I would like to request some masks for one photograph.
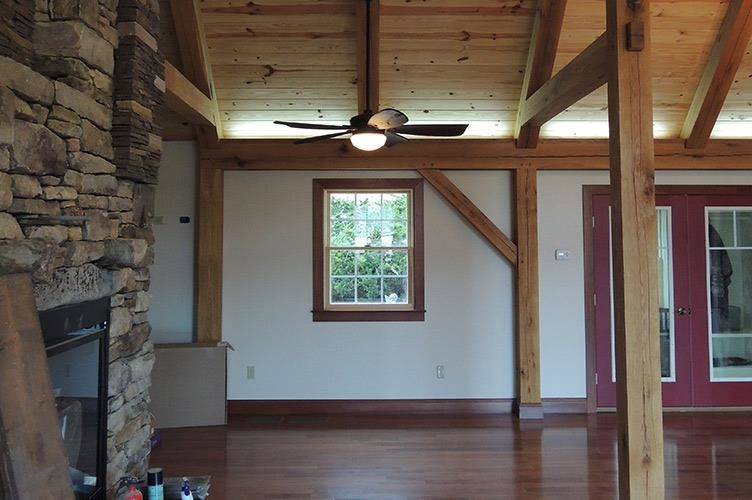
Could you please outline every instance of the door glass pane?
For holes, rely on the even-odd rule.
[[[671,207],[657,207],[657,242],[659,309],[658,333],[660,341],[661,378],[663,382],[675,382],[675,365],[674,316],[671,312],[673,308],[673,272],[671,226]],[[615,353],[615,335],[613,305],[613,267],[611,264],[611,331],[612,341],[611,345],[612,353],[612,381],[616,382]]]
[[[709,224],[713,229],[710,233],[710,246],[712,247],[729,245],[734,246],[735,242],[734,233],[734,211],[727,211],[712,211],[708,213],[709,220]]]
[[[747,208],[708,208],[707,238],[709,323],[710,327],[711,380],[720,381],[746,380],[752,377],[752,248],[747,246],[752,239],[750,221],[751,210]]]
[[[737,245],[741,247],[752,247],[752,211],[736,211],[737,231]]]
[[[658,207],[657,212],[658,271],[659,301],[659,327],[661,375],[665,379],[674,379],[674,347],[672,303],[673,299],[673,278],[670,225],[670,209],[666,207]]]

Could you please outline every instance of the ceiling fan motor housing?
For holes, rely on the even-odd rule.
[[[364,128],[368,126],[368,122],[373,115],[373,113],[371,110],[367,110],[362,113],[354,116],[350,118],[350,123],[352,127],[359,130]]]

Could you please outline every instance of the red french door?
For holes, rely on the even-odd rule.
[[[691,293],[692,297],[693,349],[693,393],[695,406],[752,406],[752,197],[743,195],[716,196],[689,196],[687,203]]]
[[[658,240],[657,256],[659,285],[659,332],[663,401],[664,406],[752,406],[752,195],[703,195],[671,189],[669,194],[656,196]],[[596,394],[598,407],[611,407],[616,405],[614,360],[610,216],[610,195],[594,194],[592,198],[593,224],[593,262],[594,316],[596,359]]]
[[[686,243],[686,205],[683,196],[657,196],[658,247],[657,251],[659,283],[659,331],[654,333],[660,338],[661,368],[663,395],[664,406],[691,406],[691,364],[690,317],[687,252],[684,247]],[[594,222],[593,232],[594,310],[596,337],[596,385],[597,403],[598,407],[613,407],[616,403],[616,375],[614,365],[614,352],[610,212],[610,196],[606,194],[595,194],[592,199]]]

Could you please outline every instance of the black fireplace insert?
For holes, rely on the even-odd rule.
[[[39,313],[48,362],[49,371],[56,403],[60,428],[74,493],[77,500],[104,499],[106,492],[108,364],[110,301],[108,297],[98,300],[60,307]]]

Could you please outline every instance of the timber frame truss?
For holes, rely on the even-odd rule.
[[[618,388],[620,491],[623,498],[663,498],[663,453],[660,381],[657,338],[652,338],[657,285],[653,250],[655,246],[655,208],[653,178],[654,169],[749,169],[752,164],[752,140],[708,140],[752,34],[752,0],[730,0],[727,14],[711,52],[679,139],[653,141],[649,0],[607,0],[607,30],[554,76],[552,71],[564,16],[566,0],[539,0],[523,83],[514,140],[412,140],[396,149],[364,153],[339,140],[290,148],[288,140],[223,140],[196,0],[191,10],[173,0],[180,8],[173,9],[185,75],[168,65],[166,76],[167,105],[197,127],[200,147],[199,225],[197,251],[197,327],[199,343],[221,341],[222,235],[223,170],[413,170],[419,172],[517,272],[516,318],[518,411],[520,418],[542,418],[539,339],[537,220],[537,170],[611,170],[614,218],[614,255]],[[515,172],[516,238],[507,237],[441,170],[511,170]],[[605,84],[608,84],[610,140],[538,140],[540,126]],[[373,1],[371,16],[359,8],[359,45],[364,45],[366,18],[378,24],[378,1]],[[378,76],[371,74],[373,93],[366,104],[363,84],[358,85],[358,103],[378,109]],[[369,42],[372,60],[378,60],[378,38]],[[363,83],[365,63],[361,55],[358,66]]]

